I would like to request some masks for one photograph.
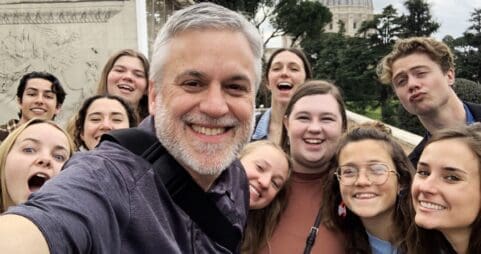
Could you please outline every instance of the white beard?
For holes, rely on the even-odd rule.
[[[214,119],[202,114],[189,113],[185,115],[179,120],[172,119],[172,115],[159,99],[156,103],[155,120],[156,134],[161,143],[178,162],[193,171],[201,175],[218,175],[230,165],[236,158],[238,153],[242,148],[250,139],[250,134],[252,130],[252,121],[241,126],[238,120],[231,116],[227,116],[220,119]],[[176,121],[179,123],[189,122],[194,119],[205,122],[216,123],[220,125],[225,125],[234,126],[234,132],[237,136],[238,142],[223,143],[217,144],[209,144],[199,141],[191,140],[188,142],[185,137],[178,137],[181,128],[191,128],[185,124],[181,126],[175,126]]]

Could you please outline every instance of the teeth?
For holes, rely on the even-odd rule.
[[[32,109],[31,110],[31,111],[40,113],[47,112],[43,109],[39,108],[34,108]]]
[[[250,189],[250,192],[253,193],[258,197],[260,197],[260,193],[251,185],[249,185]]]
[[[43,173],[37,173],[35,176],[46,179],[50,178],[47,176],[49,175],[47,175]]]
[[[442,210],[446,209],[446,207],[433,203],[424,201],[419,201],[420,206],[426,208],[434,210]]]
[[[278,89],[283,90],[291,90],[293,86],[292,85],[292,84],[284,82],[280,83],[277,85]]]
[[[376,196],[375,194],[371,193],[358,193],[357,195],[356,193],[354,197],[357,198],[372,198]]]
[[[320,139],[305,139],[305,142],[309,144],[321,144],[322,142],[322,140]]]
[[[135,90],[130,86],[124,84],[120,84],[117,86],[121,89],[125,89],[131,91]]]
[[[210,136],[217,135],[218,135],[224,132],[225,130],[225,128],[210,128],[194,125],[192,125],[192,129],[197,132],[202,134]]]
[[[282,82],[277,85],[279,86],[285,86],[292,87],[292,84],[286,82]]]

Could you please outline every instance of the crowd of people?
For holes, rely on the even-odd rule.
[[[455,78],[453,54],[445,43],[426,37],[400,39],[378,65],[378,76],[383,83],[390,84],[403,107],[418,118],[427,131],[423,139],[408,155],[393,137],[390,129],[381,123],[348,124],[344,100],[338,86],[328,81],[315,79],[308,59],[301,49],[281,48],[271,54],[262,74],[263,43],[259,32],[243,15],[211,3],[199,3],[175,12],[162,27],[154,43],[151,60],[133,49],[121,50],[108,59],[100,76],[97,93],[86,99],[64,129],[54,122],[67,95],[58,79],[52,73],[32,72],[21,77],[16,95],[20,110],[18,116],[0,127],[0,249],[2,253],[324,253],[370,254],[481,253],[481,123],[481,106],[460,100],[452,88]],[[255,113],[255,96],[262,84],[271,92],[271,107],[263,113]]]

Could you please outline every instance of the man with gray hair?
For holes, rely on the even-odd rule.
[[[145,159],[124,146],[108,139],[103,141],[96,150],[77,154],[65,165],[62,174],[47,183],[24,204],[13,208],[0,217],[0,248],[3,253],[238,253],[248,211],[248,183],[241,165],[236,158],[238,152],[250,137],[254,112],[255,95],[261,79],[262,40],[258,31],[243,16],[225,8],[208,2],[187,7],[173,14],[161,30],[155,42],[151,68],[151,84],[149,88],[149,103],[150,119],[140,127],[146,133],[155,133],[156,144],[150,147],[162,152],[154,162]],[[179,200],[163,178],[165,172],[184,172],[188,179],[194,183],[186,198]],[[199,200],[191,200],[190,195],[199,196]],[[219,217],[224,219],[221,227],[217,222]],[[220,231],[216,228],[226,228],[227,232]],[[145,140],[134,137],[141,144]],[[194,205],[184,204],[190,199]],[[204,206],[213,208],[204,211]]]

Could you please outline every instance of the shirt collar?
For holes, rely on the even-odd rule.
[[[468,104],[463,103],[463,105],[466,115],[466,121],[467,125],[473,124],[475,121],[474,117],[472,113],[467,105]]]
[[[271,108],[269,108],[263,113],[257,124],[253,134],[251,138],[254,140],[266,139],[268,137],[269,125],[271,113]]]

